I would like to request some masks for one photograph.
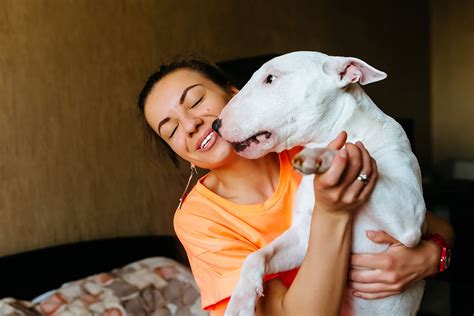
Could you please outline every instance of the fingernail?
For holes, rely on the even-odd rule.
[[[366,233],[367,237],[371,238],[375,236],[375,231],[371,230],[367,230]]]
[[[352,295],[357,297],[360,296],[358,292],[354,291],[353,290]]]
[[[340,155],[342,158],[346,158],[347,156],[347,150],[345,147],[340,150]]]

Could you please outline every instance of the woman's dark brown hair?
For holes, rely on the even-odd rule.
[[[159,153],[164,153],[169,157],[177,168],[179,165],[179,161],[177,155],[171,148],[151,127],[147,122],[144,115],[144,109],[147,98],[155,85],[158,82],[167,75],[179,69],[189,69],[198,72],[216,84],[226,92],[230,92],[231,82],[222,70],[216,65],[210,62],[194,58],[179,58],[168,64],[163,65],[155,72],[150,75],[138,97],[138,106],[141,119],[144,124],[147,141],[151,149],[154,145]]]

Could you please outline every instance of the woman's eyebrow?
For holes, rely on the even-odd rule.
[[[179,103],[179,104],[183,104],[187,93],[189,90],[197,86],[199,86],[202,84],[195,84],[190,86],[185,89],[184,90],[180,98]]]
[[[193,84],[195,85],[188,86],[188,87],[184,89],[179,101],[179,104],[183,104],[186,97],[187,92],[194,87],[202,85],[203,84]],[[171,118],[167,117],[162,120],[159,122],[157,130],[159,135],[161,136],[160,130],[162,126],[170,120],[170,119]]]
[[[162,120],[160,122],[158,126],[158,127],[157,131],[160,136],[161,136],[160,130],[162,126],[163,125],[169,121],[170,119],[171,118],[167,117]]]

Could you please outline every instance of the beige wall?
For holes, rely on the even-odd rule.
[[[433,159],[435,163],[453,159],[459,159],[474,160],[474,27],[473,23],[474,17],[474,2],[469,0],[445,1],[435,0],[432,7],[432,128]]]
[[[392,116],[417,119],[416,150],[422,164],[427,165],[430,155],[429,84],[429,9],[426,1],[410,1],[391,7],[373,1],[345,2],[317,1],[184,1],[164,0],[156,1],[134,0],[0,0],[0,255],[66,242],[123,235],[155,234],[171,234],[173,212],[187,177],[187,169],[176,172],[168,161],[153,161],[144,154],[141,127],[137,120],[135,99],[147,75],[158,65],[161,58],[178,53],[195,52],[219,61],[267,53],[281,53],[293,50],[319,50],[333,54],[357,56],[388,73],[390,78],[369,88],[369,93],[380,107]]]

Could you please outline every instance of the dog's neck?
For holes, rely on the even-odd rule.
[[[377,121],[376,117],[380,111],[374,103],[361,87],[357,84],[352,84],[346,88],[345,93],[340,94],[337,98],[333,99],[328,111],[321,118],[317,124],[317,128],[307,131],[308,138],[305,139],[305,143],[317,143],[325,146],[342,131],[347,131],[349,135],[349,140],[358,138],[353,131],[357,131],[358,135],[367,135],[368,131],[372,130],[376,127]]]

